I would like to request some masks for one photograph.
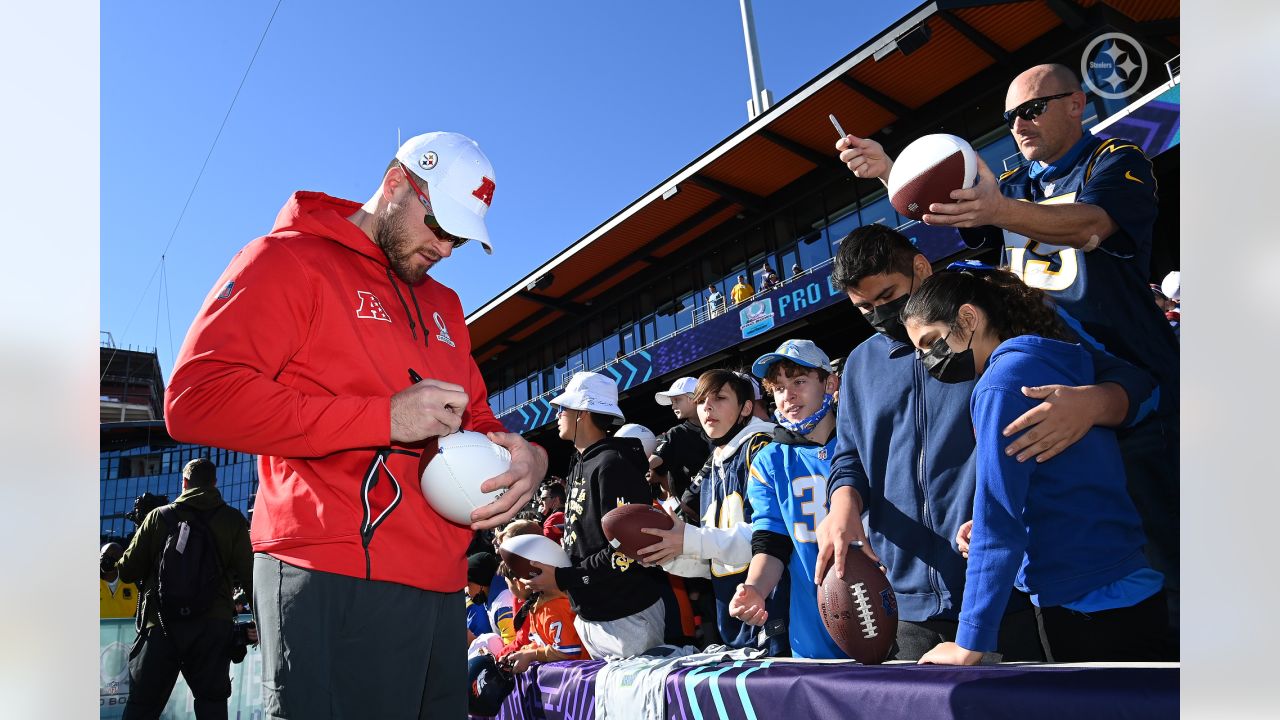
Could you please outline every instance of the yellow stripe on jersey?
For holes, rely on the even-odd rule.
[[[749,468],[749,474],[751,478],[759,482],[767,487],[772,487],[772,486],[768,479],[760,473],[756,466],[753,463]]]
[[[1085,184],[1089,181],[1095,164],[1100,158],[1104,152],[1113,153],[1126,148],[1132,148],[1145,158],[1142,149],[1138,146],[1132,143],[1124,142],[1113,138],[1105,141],[1095,150],[1087,165],[1084,180]]]
[[[1013,169],[1004,172],[998,177],[998,181],[1003,182],[1005,179],[1010,177],[1026,167],[1024,166],[1020,166]]]

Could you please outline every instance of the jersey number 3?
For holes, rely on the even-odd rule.
[[[827,478],[822,475],[809,475],[792,479],[792,493],[798,501],[799,511],[793,524],[793,534],[796,542],[817,543],[816,529],[825,517],[827,512],[826,490]]]

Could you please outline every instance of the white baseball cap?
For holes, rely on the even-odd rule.
[[[612,378],[593,372],[577,372],[572,376],[563,393],[549,401],[551,405],[571,409],[603,414],[613,416],[620,422],[626,420],[618,404],[618,391],[616,383]]]
[[[692,377],[681,377],[674,381],[669,390],[655,393],[655,400],[659,405],[670,406],[672,403],[672,398],[676,396],[687,394],[693,394],[697,385],[697,379]]]
[[[445,231],[458,237],[477,240],[490,255],[492,247],[484,220],[493,198],[495,187],[495,175],[491,164],[476,142],[461,134],[450,132],[432,132],[409,138],[397,151],[395,158],[426,184],[432,213]]]
[[[657,445],[657,439],[653,432],[643,425],[635,424],[626,424],[619,428],[614,435],[616,437],[628,437],[637,439],[640,441],[646,456],[651,456],[655,452]]]
[[[817,345],[810,340],[804,339],[788,339],[775,352],[763,355],[754,362],[752,368],[752,373],[758,377],[763,378],[767,376],[770,366],[784,358],[804,367],[819,369],[831,372],[832,368],[829,358]]]

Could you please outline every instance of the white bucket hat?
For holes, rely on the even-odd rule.
[[[572,376],[563,393],[552,399],[549,404],[569,409],[598,413],[615,417],[620,423],[626,419],[618,405],[618,392],[616,383],[612,378],[593,372],[577,372]]]
[[[445,231],[457,237],[477,240],[490,255],[492,247],[484,220],[496,188],[493,167],[476,142],[461,134],[450,132],[432,132],[410,138],[397,151],[395,158],[426,184],[432,213]]]
[[[687,394],[693,394],[697,385],[697,379],[692,377],[681,377],[674,381],[669,390],[655,393],[655,400],[659,405],[670,406],[672,403],[672,398],[676,396]]]

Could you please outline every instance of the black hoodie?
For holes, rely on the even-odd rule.
[[[630,616],[650,607],[660,596],[661,571],[655,568],[646,568],[610,546],[601,528],[601,519],[609,510],[628,503],[651,504],[651,493],[644,474],[648,464],[640,445],[625,438],[607,437],[574,455],[567,481],[565,532],[562,544],[573,566],[556,570],[556,584],[568,594],[573,610],[585,620],[603,622]]]

